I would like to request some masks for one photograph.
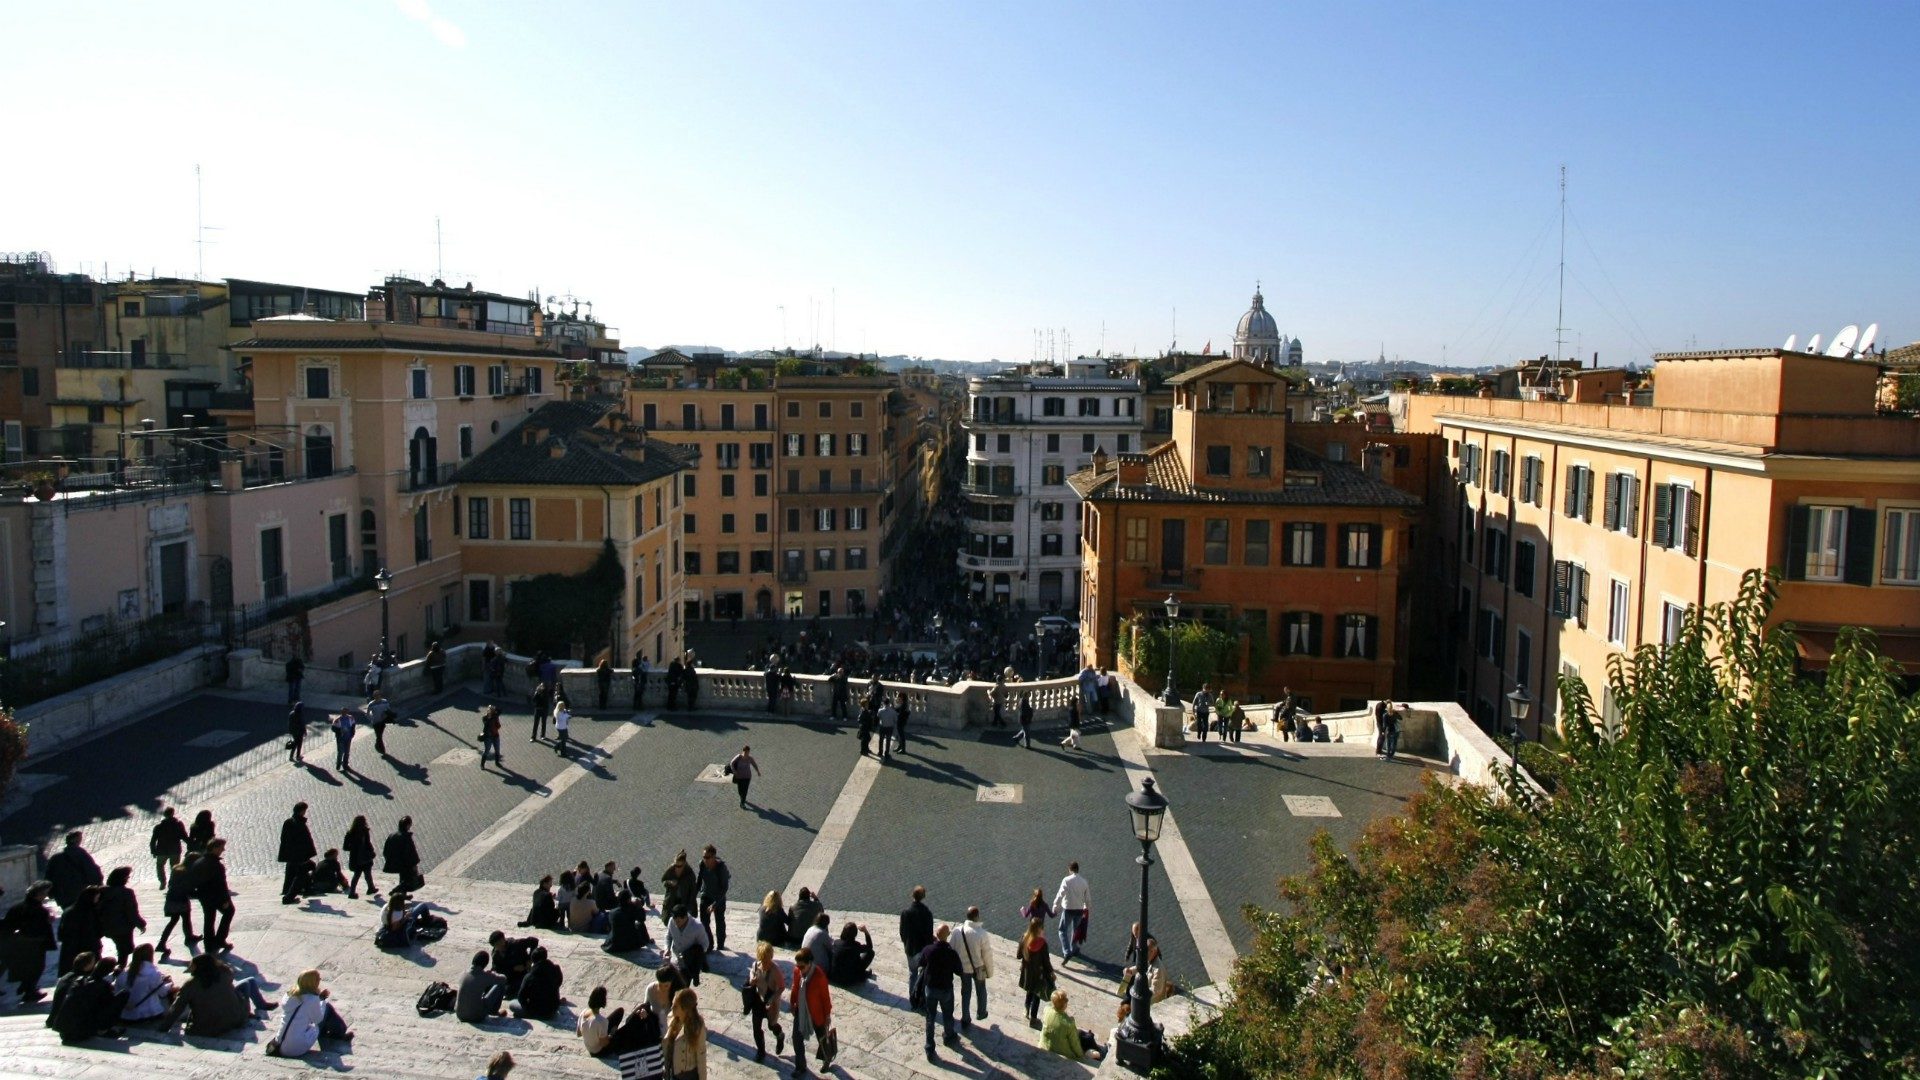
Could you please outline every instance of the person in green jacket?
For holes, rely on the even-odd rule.
[[[1073,1016],[1067,1012],[1068,996],[1065,991],[1056,991],[1051,997],[1051,1006],[1047,1013],[1042,1030],[1041,1045],[1043,1049],[1073,1060],[1100,1060],[1102,1053],[1092,1032],[1078,1028]]]

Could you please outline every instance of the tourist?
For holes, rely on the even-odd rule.
[[[1069,873],[1062,879],[1052,906],[1059,919],[1063,963],[1078,954],[1080,945],[1086,938],[1090,897],[1090,887],[1087,880],[1079,874],[1079,865],[1077,861],[1069,863]]]
[[[894,730],[897,751],[904,754],[907,746],[906,735],[911,709],[909,698],[905,691],[901,691],[897,696]]]
[[[487,1064],[486,1071],[478,1080],[507,1080],[515,1066],[516,1062],[509,1051],[501,1050],[492,1055]]]
[[[597,698],[597,709],[605,711],[608,707],[613,675],[613,668],[609,657],[602,657],[595,669],[594,676]]]
[[[235,910],[224,857],[227,844],[224,838],[214,838],[191,867],[190,874],[194,882],[194,895],[201,907],[202,944],[207,952],[227,952],[232,950],[228,937]]]
[[[545,734],[554,700],[554,689],[543,681],[537,681],[532,692],[532,723],[529,742],[538,742]]]
[[[1315,717],[1312,722],[1311,729],[1313,741],[1319,743],[1329,742],[1330,734],[1328,726],[1322,717]]]
[[[780,892],[770,890],[764,898],[760,912],[756,940],[777,945],[786,945],[790,940],[790,929]]]
[[[193,935],[192,904],[195,878],[190,871],[190,865],[202,856],[189,852],[173,869],[172,875],[166,887],[163,903],[163,914],[168,918],[157,945],[157,952],[163,957],[171,955],[166,942],[175,926],[181,925],[189,952],[201,939]]]
[[[1291,741],[1297,707],[1290,687],[1285,687],[1275,711],[1275,726],[1282,742]]]
[[[880,756],[883,761],[890,760],[898,722],[897,710],[891,702],[884,699],[877,713],[880,742]]]
[[[867,926],[849,921],[843,925],[841,933],[831,946],[827,970],[830,981],[841,986],[856,987],[874,977],[871,968],[876,954]]]
[[[490,952],[483,950],[474,953],[467,973],[462,976],[458,986],[454,1011],[457,1019],[463,1022],[477,1024],[488,1019],[507,1016],[504,1004],[506,989],[506,978],[489,970]]]
[[[623,954],[651,945],[652,941],[645,924],[645,914],[637,898],[628,893],[616,897],[616,905],[608,918],[608,937],[601,947],[603,952],[615,955]]]
[[[726,938],[726,906],[731,877],[730,870],[725,862],[718,858],[715,846],[709,843],[704,849],[702,859],[696,873],[699,919],[711,937],[715,949],[724,950]],[[744,748],[741,756],[751,760]]]
[[[992,973],[992,952],[990,940],[981,922],[981,911],[976,905],[967,909],[965,921],[953,931],[954,948],[960,959],[960,1026],[962,1030],[969,1029],[974,1018],[984,1021],[987,1017],[987,982]]]
[[[991,709],[989,728],[999,728],[1005,726],[1003,715],[1004,706],[1008,692],[1004,673],[997,673],[993,686],[987,691]]]
[[[147,929],[147,923],[141,914],[136,894],[128,884],[133,872],[131,867],[117,867],[109,874],[105,885],[101,887],[96,906],[96,913],[101,934],[116,944],[116,956],[123,961],[132,953],[134,931]]]
[[[364,879],[369,896],[378,899],[382,893],[372,876],[375,853],[367,820],[364,815],[356,815],[343,840],[342,847],[347,855],[347,863],[350,873],[348,893],[349,898],[358,898],[355,886]]]
[[[743,746],[740,752],[729,761],[727,768],[733,783],[737,790],[740,808],[746,808],[748,792],[754,774],[762,772],[755,758],[751,755],[750,746]]]
[[[1019,729],[1014,741],[1024,744],[1026,748],[1031,749],[1031,731],[1034,715],[1034,710],[1030,691],[1020,694],[1018,713]]]
[[[349,883],[340,861],[339,848],[328,848],[308,876],[305,895],[312,897],[338,892],[345,893],[349,892]]]
[[[700,976],[707,968],[707,953],[712,949],[712,941],[704,925],[691,919],[688,908],[681,906],[674,908],[665,940],[666,949],[678,971],[686,978],[690,985],[698,985]]]
[[[399,949],[410,946],[421,919],[430,908],[425,902],[409,903],[409,895],[397,887],[389,897],[386,905],[382,911],[380,928],[375,942],[382,948]]]
[[[55,947],[57,941],[53,919],[46,903],[51,891],[51,884],[43,880],[32,882],[22,899],[10,907],[0,921],[0,963],[4,963],[6,979],[16,984],[20,998],[26,1003],[38,1002],[46,995],[37,987],[44,970],[46,953]]]
[[[670,923],[673,911],[682,908],[693,910],[697,904],[698,880],[684,849],[678,852],[673,862],[662,875],[663,892],[660,902],[660,909],[664,924]]]
[[[1051,906],[1045,901],[1043,890],[1036,888],[1032,893],[1027,903],[1020,909],[1019,914],[1022,919],[1049,918],[1052,914]]]
[[[154,825],[150,835],[149,848],[159,886],[166,889],[170,869],[179,862],[186,847],[187,831],[173,806],[163,807],[160,820]]]
[[[396,717],[397,709],[383,691],[376,691],[366,705],[365,710],[368,716],[375,735],[375,751],[383,756],[388,753],[384,743],[384,734],[387,727]]]
[[[638,865],[631,867],[624,888],[624,892],[635,899],[641,909],[651,906],[652,902],[649,889],[644,881],[642,869]]]
[[[1082,669],[1076,678],[1078,684],[1080,700],[1087,710],[1098,708],[1100,680],[1092,665],[1088,663]]]
[[[581,1039],[585,1050],[590,1057],[598,1057],[605,1053],[611,1040],[611,1025],[605,1011],[608,1000],[607,988],[603,985],[594,987],[589,995],[586,1012],[576,1020],[576,1033]]]
[[[1099,710],[1102,715],[1109,713],[1119,691],[1119,681],[1103,667],[1097,671],[1099,690]]]
[[[561,918],[553,889],[554,880],[552,875],[544,875],[538,883],[534,892],[528,916],[517,924],[521,927],[530,927],[549,930],[560,928]]]
[[[1191,705],[1195,717],[1194,728],[1200,742],[1206,742],[1210,724],[1210,711],[1213,699],[1209,684],[1204,684],[1191,700]]]
[[[816,966],[811,952],[802,949],[794,956],[794,974],[789,991],[789,1007],[793,1014],[794,1042],[794,1076],[809,1075],[805,1043],[812,1034],[824,1038],[831,1025],[831,999],[827,976]],[[832,1060],[823,1055],[821,1064],[824,1069]]]
[[[519,996],[521,984],[530,968],[533,950],[539,947],[539,939],[535,937],[511,937],[498,929],[489,934],[489,969],[504,980],[504,997],[513,998]]]
[[[331,726],[335,741],[336,754],[334,767],[342,773],[350,772],[350,754],[356,726],[355,718],[351,710],[342,710],[333,720]]]
[[[504,767],[502,744],[502,726],[499,706],[489,703],[481,712],[481,750],[480,765],[484,770],[490,751],[496,765]]]
[[[774,957],[774,945],[764,938],[756,944],[753,961],[742,989],[750,1006],[757,1063],[765,1060],[765,1029],[770,1027],[776,1040],[776,1056],[784,1053],[785,1037],[779,1022],[780,1003],[786,984],[785,975]]]
[[[1401,727],[1406,707],[1404,703],[1398,706],[1390,707],[1383,701],[1378,715],[1383,737],[1384,760],[1392,761],[1396,756],[1401,734]]]
[[[1051,994],[1051,1005],[1044,1023],[1040,1044],[1043,1049],[1070,1059],[1100,1061],[1102,1053],[1092,1032],[1078,1028],[1074,1018],[1067,1012],[1068,994],[1062,990]]]
[[[46,867],[46,878],[51,884],[52,898],[62,911],[71,907],[86,887],[104,884],[104,876],[93,856],[82,846],[83,832],[76,830],[66,833],[62,850],[48,857]]]
[[[907,957],[909,988],[917,986],[918,959],[922,952],[934,942],[934,919],[930,909],[925,902],[927,891],[924,885],[916,885],[912,891],[909,905],[899,913],[899,937]]]
[[[644,707],[644,700],[650,673],[650,666],[644,653],[637,651],[633,658],[631,671],[633,708],[637,711]]]
[[[1069,701],[1068,712],[1068,728],[1066,736],[1059,742],[1061,746],[1070,749],[1077,750],[1081,748],[1081,731],[1082,713],[1080,700],[1076,698]]]
[[[841,664],[835,666],[829,678],[831,697],[830,718],[836,720],[850,719],[850,695],[849,678],[845,666]]]
[[[683,670],[680,658],[676,656],[669,663],[665,674],[666,706],[668,710],[678,709],[678,697],[682,687],[682,680]],[[769,712],[773,711],[770,703]]]
[[[288,702],[297,704],[300,699],[305,666],[304,661],[297,654],[289,657],[284,666],[284,678],[287,686]]]
[[[117,1037],[125,1033],[119,1026],[120,1015],[126,1003],[126,993],[115,989],[106,972],[97,971],[98,958],[95,952],[83,951],[72,957],[70,969],[63,972],[56,984],[45,1026],[57,1032],[63,1044],[76,1044],[101,1035]],[[76,899],[76,905],[85,901]]]
[[[814,925],[819,915],[825,914],[824,906],[815,892],[802,885],[798,891],[796,901],[791,911],[788,923],[790,929],[787,944],[798,945],[806,934]]]
[[[283,1000],[277,1034],[268,1042],[266,1049],[268,1055],[288,1058],[305,1056],[322,1038],[351,1041],[353,1034],[329,999],[331,992],[320,987],[320,972],[310,969],[300,973],[296,981],[296,991]]]
[[[707,1080],[707,1034],[706,1025],[698,1010],[695,990],[681,989],[673,999],[663,1055],[667,1076],[676,1080]]]
[[[954,1022],[954,979],[961,971],[961,961],[950,943],[951,927],[943,923],[934,930],[934,941],[924,949],[913,966],[917,972],[917,991],[924,1004],[926,1016],[924,1049],[929,1061],[937,1061],[933,1039],[936,1009],[944,1022],[944,1044],[951,1047],[959,1044]]]
[[[1161,960],[1160,946],[1155,938],[1149,936],[1146,941],[1147,953],[1147,972],[1150,993],[1155,1004],[1173,995],[1176,988],[1165,972]],[[1119,985],[1126,988],[1129,995],[1138,970],[1137,966],[1129,965],[1123,971]]]
[[[801,947],[811,953],[820,969],[831,977],[832,943],[832,935],[830,929],[830,916],[823,910],[816,915],[812,926],[807,929],[802,938]]]
[[[518,988],[517,1014],[524,1019],[549,1020],[557,1013],[561,999],[561,989],[564,977],[561,968],[549,959],[546,948],[537,946],[531,950],[529,967]]]
[[[871,740],[878,725],[879,719],[874,709],[863,703],[859,712],[857,730],[860,748],[860,756],[865,757],[871,755]]]
[[[303,751],[308,725],[303,702],[296,700],[291,704],[287,719],[288,740],[287,744],[288,762],[304,764]]]
[[[1247,724],[1246,714],[1241,703],[1235,700],[1227,714],[1223,719],[1225,726],[1225,736],[1238,745],[1242,740],[1242,733]]]
[[[1021,964],[1018,984],[1025,993],[1026,1012],[1030,1028],[1040,1028],[1039,1010],[1041,1002],[1050,998],[1054,990],[1055,978],[1048,946],[1044,934],[1044,922],[1039,918],[1031,918],[1016,950]]]
[[[59,953],[56,974],[63,976],[72,971],[77,958],[84,954],[98,957],[102,938],[99,909],[100,896],[103,887],[99,885],[86,885],[75,899],[61,914],[57,931]]]
[[[762,676],[764,691],[767,703],[767,711],[770,715],[778,712],[781,690],[781,680],[778,666],[770,662]]]
[[[232,968],[217,956],[209,953],[194,956],[187,965],[189,978],[176,992],[168,1009],[156,1026],[170,1032],[184,1014],[186,1018],[186,1034],[213,1037],[225,1034],[241,1026],[254,1016],[269,1014],[276,1006],[265,999],[255,978],[235,979]]]
[[[121,1020],[153,1027],[165,1015],[174,995],[174,987],[171,979],[154,964],[154,946],[143,943],[124,954],[126,958],[118,978],[118,988],[125,1000],[120,1015]]]
[[[202,810],[197,813],[193,823],[189,828],[187,850],[191,852],[203,852],[217,834],[215,823],[210,810]]]
[[[607,917],[593,898],[593,887],[591,881],[578,881],[570,899],[567,917],[568,929],[575,933],[603,933],[608,927]]]
[[[419,873],[421,859],[412,834],[413,821],[409,815],[399,818],[395,832],[389,835],[383,843],[384,872],[398,876],[397,890],[413,891],[425,885],[425,879]]]
[[[287,905],[297,903],[306,885],[305,879],[310,871],[317,849],[306,819],[308,804],[303,801],[295,804],[289,818],[282,824],[276,860],[284,864],[280,903]]]
[[[556,700],[553,712],[553,724],[555,736],[554,752],[558,755],[565,756],[567,752],[569,743],[570,723],[572,716],[570,703],[562,693]]]
[[[599,874],[593,877],[592,884],[595,902],[601,911],[610,913],[615,910],[619,903],[620,885],[617,873],[617,863],[609,860],[603,866]]]

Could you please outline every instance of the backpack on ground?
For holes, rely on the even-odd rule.
[[[419,997],[416,1007],[417,1013],[422,1016],[431,1016],[453,1009],[457,1000],[457,990],[445,981],[436,981],[429,984]]]

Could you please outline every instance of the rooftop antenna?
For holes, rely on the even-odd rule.
[[[1177,341],[1177,304],[1172,309],[1172,340],[1169,352],[1177,352],[1178,348]]]
[[[1859,336],[1859,329],[1857,324],[1849,324],[1834,335],[1826,351],[1825,356],[1843,358],[1851,356]]]
[[[204,261],[205,231],[217,231],[217,227],[204,226],[202,183],[202,172],[201,167],[197,162],[194,168],[196,188],[196,280],[204,280]]]
[[[1564,300],[1566,213],[1566,167],[1564,163],[1560,166],[1559,190],[1560,194],[1560,248],[1558,298],[1556,321],[1556,348],[1555,357],[1556,363],[1562,359],[1564,348]]]
[[[1782,347],[1784,351],[1796,351],[1798,336],[1797,334],[1790,334]]]
[[[1877,323],[1872,323],[1862,332],[1856,348],[1859,355],[1869,355],[1878,333],[1879,327]]]
[[[440,216],[436,214],[435,221],[436,245],[436,264],[435,279],[444,279],[443,241]]]

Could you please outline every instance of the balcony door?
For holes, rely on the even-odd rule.
[[[1162,520],[1161,563],[1162,579],[1170,584],[1184,581],[1186,521],[1170,518]]]
[[[432,437],[426,427],[417,427],[409,443],[409,462],[411,487],[417,488],[433,484],[437,469],[437,440]]]

